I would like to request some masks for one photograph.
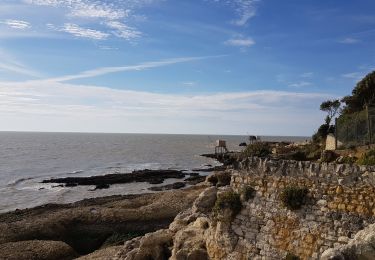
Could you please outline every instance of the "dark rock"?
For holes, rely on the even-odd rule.
[[[161,191],[174,189],[178,189],[182,188],[186,186],[186,184],[182,182],[177,182],[175,183],[166,185],[157,187],[153,187],[149,188],[149,190],[156,191]]]
[[[196,176],[192,176],[185,179],[185,182],[189,183],[190,185],[194,185],[200,183],[200,182],[204,182],[206,180],[206,176],[200,176],[199,174]]]
[[[110,188],[110,185],[108,184],[98,184],[97,186],[96,184],[95,190],[102,189],[106,189]]]
[[[78,186],[78,184],[74,182],[67,182],[65,185],[65,187],[74,187]],[[44,182],[45,181],[41,182],[44,183]]]
[[[246,146],[248,145],[244,142],[243,142],[238,145],[241,147]]]
[[[162,183],[166,179],[171,178],[175,178],[180,179],[185,177],[185,173],[181,171],[175,170],[147,170],[134,171],[131,173],[125,173],[111,174],[99,176],[83,177],[77,177],[55,178],[47,180],[43,180],[42,183],[64,183],[66,187],[73,187],[79,185],[106,185],[127,183],[136,182],[147,182],[151,184],[158,184]]]

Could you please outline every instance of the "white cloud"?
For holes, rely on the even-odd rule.
[[[102,1],[74,0],[25,0],[26,3],[31,4],[43,6],[60,7],[66,8],[70,10],[69,16],[88,18],[104,18],[114,20],[126,17],[129,11],[129,10],[122,8],[118,5],[106,3]]]
[[[186,94],[164,94],[141,91],[123,90],[85,85],[78,85],[54,82],[35,82],[0,83],[0,120],[12,118],[3,128],[17,130],[17,126],[23,120],[23,130],[78,131],[135,132],[148,132],[201,133],[205,132],[240,133],[251,127],[260,126],[251,132],[258,132],[264,127],[271,129],[270,124],[278,124],[278,134],[284,134],[279,130],[293,122],[293,128],[301,130],[300,126],[305,127],[306,123],[311,127],[317,123],[311,118],[321,119],[315,105],[332,96],[319,93],[307,93],[276,91],[253,91],[190,95]],[[307,123],[304,116],[307,112],[311,115]],[[32,118],[31,125],[24,123]],[[62,127],[51,128],[57,125]],[[310,111],[316,111],[315,115]],[[261,134],[267,134],[264,130]]]
[[[347,38],[340,40],[339,43],[348,44],[354,44],[360,42],[360,40],[353,38]]]
[[[225,42],[226,46],[227,45],[239,47],[249,47],[255,44],[255,41],[252,39],[248,37],[246,38],[240,38],[230,39]]]
[[[91,29],[83,28],[75,24],[67,23],[61,28],[57,30],[62,31],[68,33],[69,33],[77,37],[90,38],[90,39],[99,40],[104,40],[108,38],[109,34],[107,33],[96,30]]]
[[[8,20],[1,21],[0,23],[4,24],[10,27],[15,29],[19,29],[23,30],[26,29],[31,28],[31,26],[29,22],[20,20],[6,19]]]
[[[98,40],[103,40],[108,38],[110,34],[116,37],[129,41],[136,39],[141,37],[142,33],[134,27],[124,23],[124,19],[126,19],[127,23],[133,19],[135,22],[139,19],[139,15],[134,14],[134,8],[154,2],[156,0],[131,1],[133,0],[107,2],[109,1],[87,0],[23,0],[27,3],[33,5],[43,6],[61,9],[68,21],[60,31],[68,32],[76,36],[81,37],[90,38]],[[89,26],[96,29],[88,29],[82,28],[82,18],[86,19],[85,24],[86,28],[89,21]],[[104,32],[95,28],[104,25],[107,27]],[[47,28],[56,30],[56,26],[52,25]]]
[[[303,81],[299,82],[289,84],[289,87],[298,88],[310,86],[313,84],[311,82]]]
[[[182,82],[182,84],[186,86],[191,87],[196,85],[196,82],[188,81],[190,82]]]
[[[113,29],[115,29],[116,30],[112,32],[115,36],[128,40],[133,40],[131,39],[139,38],[142,34],[141,32],[137,30],[118,21],[109,21],[105,23],[107,26]]]

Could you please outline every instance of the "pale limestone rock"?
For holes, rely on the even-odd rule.
[[[210,212],[216,201],[217,195],[217,188],[215,187],[209,187],[200,194],[193,204],[192,210],[194,214],[195,213],[199,212],[206,213]]]
[[[322,260],[349,260],[353,259],[370,260],[375,259],[375,224],[372,224],[363,230],[359,231],[352,240],[351,239],[347,245],[341,245],[336,247],[332,249],[329,249],[324,252],[321,257]]]

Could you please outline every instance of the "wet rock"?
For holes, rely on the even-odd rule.
[[[73,187],[79,185],[92,185],[104,187],[113,184],[118,184],[136,182],[147,182],[151,184],[158,184],[163,183],[164,180],[170,178],[175,178],[180,179],[185,177],[185,173],[181,171],[175,170],[149,170],[145,169],[147,170],[134,171],[131,173],[125,173],[111,174],[99,176],[81,177],[54,178],[47,180],[43,180],[42,183],[64,183],[66,187]]]

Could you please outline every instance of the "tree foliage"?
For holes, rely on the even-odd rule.
[[[332,120],[337,114],[339,111],[340,106],[341,104],[339,100],[337,99],[335,100],[329,100],[322,102],[320,106],[320,110],[321,110],[328,113],[327,117],[326,118],[326,124],[329,126]]]
[[[358,82],[356,86],[353,90],[352,95],[344,97],[341,101],[346,104],[342,113],[347,114],[360,111],[364,109],[366,105],[375,104],[375,70],[365,76],[362,80]]]

